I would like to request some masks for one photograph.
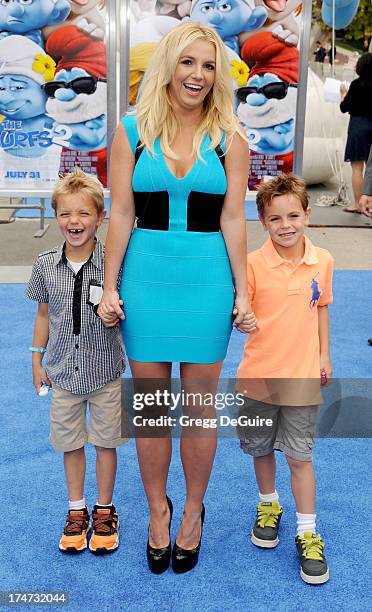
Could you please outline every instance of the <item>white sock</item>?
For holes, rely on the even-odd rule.
[[[106,504],[99,504],[97,500],[96,506],[99,507],[105,508],[113,506],[112,500],[110,503]]]
[[[316,533],[316,514],[304,514],[296,512],[297,524],[297,535],[303,536],[305,532]]]
[[[69,510],[80,510],[85,508],[86,506],[85,496],[81,500],[71,501],[69,499],[68,505],[69,503]]]
[[[274,492],[267,494],[261,494],[261,492],[259,492],[259,496],[260,502],[275,502],[273,501],[279,502],[279,498],[277,490],[275,488]]]

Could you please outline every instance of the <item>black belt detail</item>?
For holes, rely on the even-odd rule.
[[[165,230],[169,230],[169,194],[167,191],[149,192],[139,192],[134,192],[135,212],[137,219],[137,227],[142,229]]]
[[[195,191],[191,191],[188,196],[187,209],[187,230],[197,232],[216,232],[220,231],[220,219],[225,196],[225,194],[211,194]]]
[[[84,265],[76,275],[74,280],[73,303],[73,331],[74,335],[80,335],[81,327],[81,301],[82,293],[83,277],[83,273]]]

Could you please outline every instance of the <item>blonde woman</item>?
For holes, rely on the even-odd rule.
[[[158,44],[144,78],[141,95],[134,114],[125,116],[117,130],[112,149],[111,174],[112,209],[106,244],[105,288],[99,312],[104,322],[112,325],[120,321],[134,380],[153,379],[165,387],[171,375],[172,362],[179,362],[183,390],[214,392],[226,353],[234,316],[234,326],[245,330],[256,323],[248,302],[246,264],[246,235],[244,201],[248,172],[248,156],[247,145],[234,114],[230,67],[222,42],[212,29],[190,22],[175,28]],[[192,569],[198,561],[205,510],[203,502],[216,450],[216,431],[191,431],[186,428],[181,434],[181,455],[186,481],[186,499],[182,522],[173,548],[172,562],[173,570],[180,573]],[[136,442],[141,473],[150,509],[150,521],[147,554],[150,571],[160,573],[168,568],[171,556],[170,527],[173,505],[165,493],[173,440],[166,430],[160,437],[137,437]],[[211,417],[212,410],[201,403],[183,407],[185,413],[191,416]],[[153,414],[167,414],[165,405],[158,401]],[[119,297],[116,287],[122,260],[123,266]]]

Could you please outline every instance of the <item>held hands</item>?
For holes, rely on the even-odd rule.
[[[107,327],[113,327],[118,324],[120,320],[124,320],[125,316],[122,308],[123,304],[123,300],[119,299],[119,293],[115,290],[104,290],[98,309],[98,314],[102,320],[103,324]]]
[[[242,322],[237,328],[240,332],[245,333],[251,333],[258,330],[257,321],[257,320],[253,312],[246,314]]]
[[[251,309],[248,298],[241,298],[238,296],[236,296],[235,303],[233,311],[233,316],[235,316],[234,322],[233,324],[236,329],[242,333],[251,333],[257,329],[257,321],[255,316]]]
[[[50,387],[51,387],[51,382],[48,377],[44,369],[41,364],[33,364],[32,369],[33,384],[35,388],[37,394],[39,394],[40,390],[41,386],[42,388],[43,383]]]

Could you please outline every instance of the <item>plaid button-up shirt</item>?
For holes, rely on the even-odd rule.
[[[41,254],[34,264],[26,292],[27,297],[40,303],[48,303],[49,333],[46,372],[51,381],[58,386],[75,394],[86,394],[97,390],[121,375],[125,364],[124,350],[119,328],[105,328],[100,318],[96,315],[93,295],[97,296],[97,287],[103,287],[103,245],[97,240],[93,254],[76,275],[69,265],[64,252],[64,245]]]

